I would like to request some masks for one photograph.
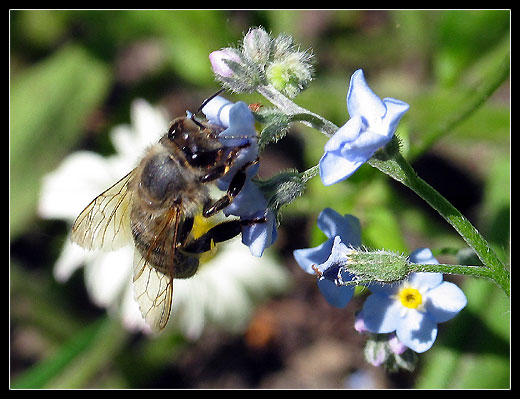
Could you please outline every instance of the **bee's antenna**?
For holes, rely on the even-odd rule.
[[[195,119],[195,116],[202,111],[202,110],[208,103],[225,90],[224,88],[218,91],[202,102],[200,106],[195,113],[191,113],[190,111],[186,111],[187,113],[187,117],[189,118],[201,128],[204,128],[205,126]]]
[[[197,114],[212,100],[224,91],[226,90],[223,88],[218,91],[203,101],[198,109],[195,113],[196,114]]]

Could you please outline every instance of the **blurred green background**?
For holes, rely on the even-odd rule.
[[[327,387],[348,387],[348,375],[359,369],[370,370],[376,388],[508,388],[510,383],[509,300],[488,281],[456,279],[468,296],[468,306],[456,319],[441,326],[436,345],[422,357],[416,372],[387,375],[360,360],[363,341],[352,329],[352,318],[345,310],[327,309],[320,301],[313,279],[298,268],[291,256],[292,250],[319,244],[324,238],[314,226],[318,213],[325,207],[356,215],[362,221],[364,245],[406,252],[427,245],[445,262],[458,263],[454,254],[465,244],[447,224],[408,192],[366,164],[349,180],[325,189],[317,178],[310,182],[306,194],[284,209],[279,241],[271,249],[289,270],[295,283],[285,297],[273,298],[275,342],[265,347],[251,347],[243,334],[233,335],[210,329],[198,342],[188,342],[174,333],[152,341],[138,334],[131,334],[89,302],[80,271],[66,284],[55,283],[51,272],[69,228],[66,222],[39,219],[36,210],[42,177],[57,167],[66,155],[81,148],[111,154],[108,132],[116,125],[129,122],[130,103],[138,97],[165,108],[173,118],[198,107],[199,103],[218,89],[208,61],[209,52],[238,42],[249,27],[261,25],[275,35],[284,31],[315,54],[315,81],[294,101],[341,126],[348,119],[345,98],[351,73],[361,67],[371,87],[381,97],[396,97],[412,105],[399,128],[404,151],[420,175],[443,194],[471,220],[507,263],[510,234],[510,96],[509,81],[510,11],[462,11],[60,11],[10,11],[10,372],[12,388],[74,387],[85,388],[312,388],[327,380]],[[299,124],[280,142],[265,149],[261,174],[268,176],[285,167],[307,168],[318,163],[326,137]],[[319,346],[328,333],[337,333],[338,315],[346,335],[334,337],[357,360],[333,365],[326,348]],[[318,381],[299,379],[303,357],[330,366],[330,374]],[[260,95],[226,95],[233,100],[262,101]],[[289,308],[304,313],[303,319],[285,316]],[[333,323],[319,322],[321,316]]]

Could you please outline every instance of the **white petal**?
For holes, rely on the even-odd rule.
[[[125,285],[120,306],[114,305],[110,309],[119,314],[126,329],[133,331],[141,331],[147,334],[151,334],[152,330],[151,329],[142,316],[138,305],[134,298],[134,295],[132,281],[132,276],[127,276],[129,277]]]
[[[53,218],[74,220],[77,216],[90,201],[124,175],[124,174],[112,180],[113,171],[107,160],[95,153],[83,151],[74,153],[68,156],[57,169],[43,177],[42,188],[38,208],[39,215],[45,218]]]
[[[166,134],[168,127],[169,119],[164,111],[158,107],[152,107],[149,103],[142,99],[136,99],[131,106],[131,119],[132,127],[135,133],[134,138],[137,142],[136,144],[143,148],[150,143],[154,143],[158,141],[162,135]]]
[[[73,273],[92,257],[92,253],[71,242],[68,238],[55,264],[53,271],[54,276],[57,281],[62,282],[67,281]]]
[[[88,291],[92,299],[98,306],[107,307],[116,302],[122,293],[124,288],[128,282],[129,276],[132,276],[132,268],[133,250],[132,246],[126,246],[116,251],[108,252],[97,252],[94,260],[85,267],[85,279]]]

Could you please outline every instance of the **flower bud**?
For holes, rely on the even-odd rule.
[[[250,29],[244,38],[243,47],[243,53],[245,58],[261,67],[263,67],[267,62],[269,58],[270,54],[270,40],[269,36],[265,30],[262,27],[258,28]]]
[[[364,351],[365,358],[367,362],[376,367],[383,365],[390,355],[388,349],[386,342],[382,340],[376,338],[376,335],[367,340]]]
[[[258,181],[257,182],[261,190],[268,200],[268,208],[277,213],[281,207],[290,203],[302,194],[305,189],[306,181],[298,171],[294,170],[286,170],[275,175],[268,180]]]
[[[308,54],[300,52],[290,52],[281,57],[278,61],[274,61],[267,66],[266,73],[266,79],[273,87],[283,94],[290,98],[294,98],[297,94],[307,86],[312,77],[312,68],[309,62],[310,58]]]
[[[393,337],[383,334],[373,334],[368,339],[364,349],[364,353],[366,361],[376,367],[382,366],[385,369],[392,372],[396,372],[402,369],[410,371],[413,371],[417,365],[418,359],[417,355],[411,350],[407,350],[406,346],[404,346],[398,350],[395,350],[394,344],[392,342]]]
[[[373,281],[389,283],[405,279],[410,273],[410,264],[406,256],[388,251],[376,251],[354,250],[348,256],[348,261],[345,267],[349,273],[354,274],[357,281]]]
[[[215,74],[221,77],[228,78],[235,76],[233,70],[226,61],[229,61],[237,63],[241,63],[241,59],[238,53],[234,50],[230,48],[225,48],[220,50],[210,53],[209,57],[211,64],[213,70]]]
[[[409,348],[399,340],[395,334],[391,334],[391,335],[388,341],[388,344],[393,353],[397,355],[401,355]]]

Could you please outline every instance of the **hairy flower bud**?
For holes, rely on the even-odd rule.
[[[237,63],[241,63],[241,59],[239,54],[233,49],[229,48],[224,48],[224,49],[213,51],[209,56],[212,68],[215,74],[222,77],[227,78],[233,77],[234,73],[233,68],[230,68],[229,61]]]
[[[312,78],[312,67],[310,63],[311,56],[307,53],[298,51],[292,52],[288,51],[267,66],[266,73],[267,80],[272,86],[283,94],[290,98],[294,98],[298,93],[306,87]]]
[[[374,281],[388,283],[405,279],[410,274],[410,264],[407,257],[403,255],[388,251],[380,250],[375,251],[355,250],[348,255],[348,261],[345,267],[347,271],[356,276],[356,280],[361,281]]]
[[[270,44],[271,42],[268,33],[264,29],[260,27],[261,28],[253,28],[248,31],[244,38],[243,47],[243,54],[246,59],[254,63],[258,64],[262,69],[267,62],[269,58],[270,54]]]

